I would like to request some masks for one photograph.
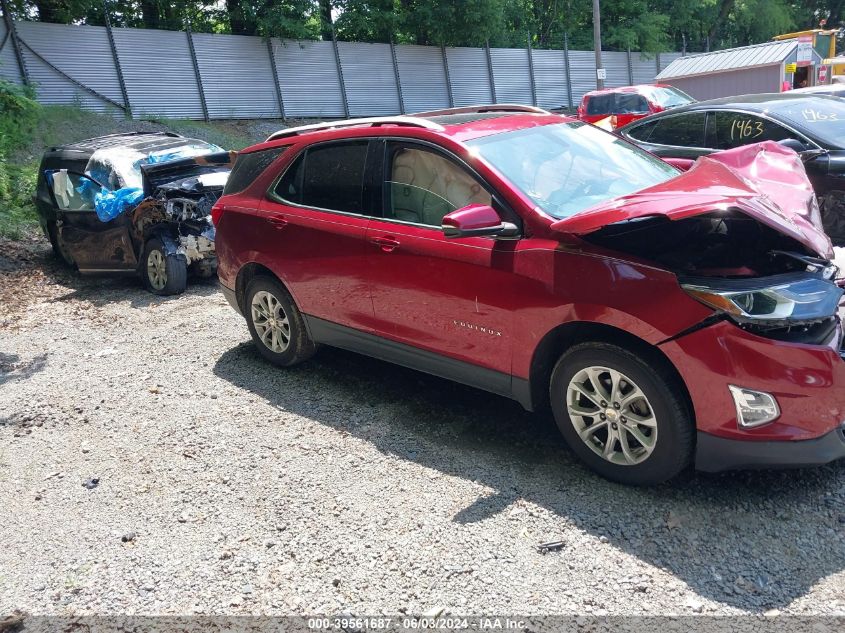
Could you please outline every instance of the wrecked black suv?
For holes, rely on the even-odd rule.
[[[178,294],[185,290],[189,271],[201,277],[214,276],[217,264],[210,212],[213,203],[220,197],[236,155],[207,142],[170,133],[137,133],[111,135],[51,148],[45,152],[41,164],[34,198],[41,225],[58,257],[84,274],[99,273],[140,273],[148,290],[161,295]]]

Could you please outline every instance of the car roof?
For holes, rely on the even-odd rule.
[[[487,111],[489,109],[510,107],[505,105],[473,106],[398,116],[330,121],[319,124],[283,129],[269,137],[266,141],[241,150],[242,154],[302,140],[310,142],[367,136],[374,132],[378,135],[395,135],[413,137],[418,135],[409,132],[421,129],[439,136],[448,137],[458,142],[463,142],[490,135],[542,125],[578,121],[574,118],[548,112],[532,106],[509,106],[520,109]]]
[[[815,99],[838,100],[836,96],[815,93],[811,94],[790,92],[781,93],[765,93],[734,96],[695,102],[653,115],[648,119],[671,114],[677,114],[689,111],[726,108],[735,108],[753,111],[764,112],[770,110],[779,103],[799,99]],[[636,122],[642,122],[644,118]]]
[[[153,150],[174,145],[174,141],[178,141],[178,144],[182,144],[188,139],[172,132],[140,133],[121,133],[92,138],[52,147],[50,151],[58,152],[69,151],[92,153],[98,150],[121,146],[138,150]]]
[[[591,91],[584,94],[584,97],[589,97],[606,94],[615,93],[639,93],[644,92],[648,89],[659,88],[672,88],[672,85],[656,83],[654,84],[641,84],[629,86],[605,88]]]

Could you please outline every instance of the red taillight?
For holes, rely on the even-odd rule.
[[[211,212],[211,216],[212,222],[217,228],[221,219],[226,207],[218,200],[212,207]]]

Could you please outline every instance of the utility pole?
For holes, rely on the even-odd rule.
[[[602,65],[601,52],[601,36],[600,13],[600,0],[593,0],[593,27],[596,71],[596,83],[597,89],[604,89],[604,80],[606,76],[605,70]]]

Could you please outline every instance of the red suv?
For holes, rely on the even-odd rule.
[[[577,109],[579,119],[594,124],[610,116],[611,129],[622,126],[649,115],[676,107],[690,104],[696,101],[684,92],[669,85],[655,84],[653,85],[639,85],[590,91],[584,95]]]
[[[244,316],[259,353],[277,365],[290,366],[308,359],[320,344],[337,346],[444,377],[519,401],[528,411],[550,406],[566,440],[579,457],[602,475],[628,484],[651,484],[669,479],[691,463],[706,471],[767,465],[793,466],[825,463],[845,455],[845,364],[838,307],[843,292],[835,283],[830,242],[818,228],[814,196],[793,152],[774,143],[701,159],[685,174],[623,140],[587,124],[526,107],[492,106],[458,109],[401,117],[350,120],[284,130],[239,155],[225,192],[213,209],[220,280],[229,303]],[[765,196],[754,187],[752,173],[769,174]]]

